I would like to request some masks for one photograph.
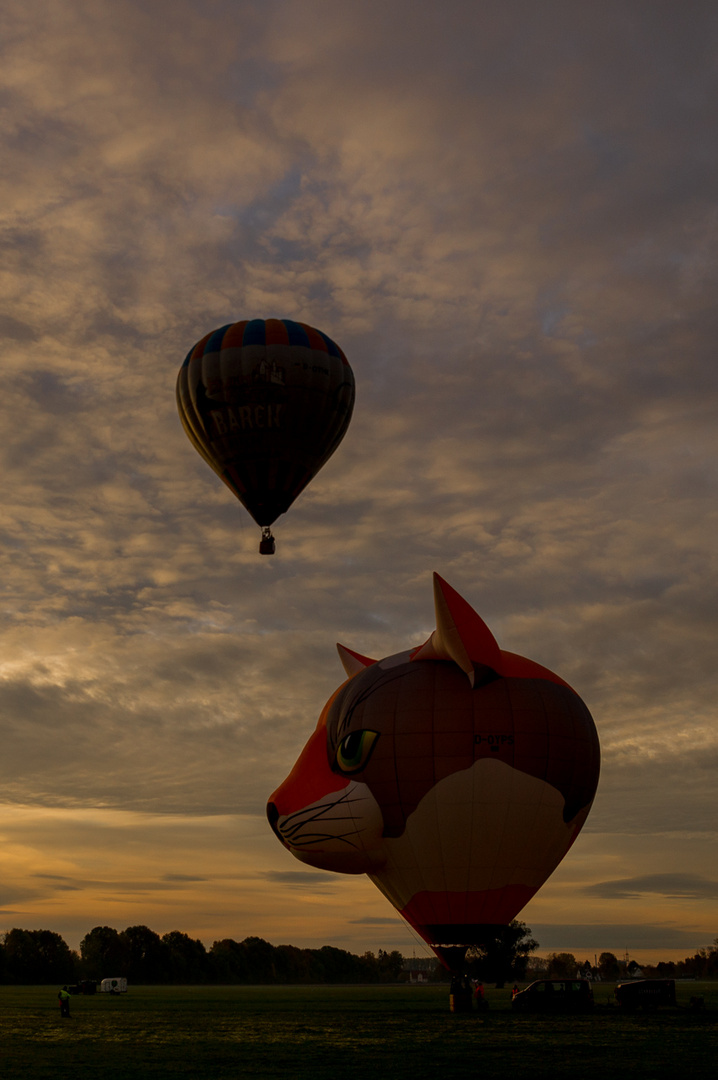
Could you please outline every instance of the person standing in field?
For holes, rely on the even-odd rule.
[[[64,986],[58,993],[58,997],[59,1001],[61,1018],[70,1018],[70,995],[67,986]]]
[[[478,981],[474,990],[474,999],[476,1003],[476,1006],[479,1011],[483,1011],[488,1010],[488,1002],[485,1000],[483,982]]]

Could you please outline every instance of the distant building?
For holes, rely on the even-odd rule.
[[[437,961],[431,958],[409,958],[404,960],[402,971],[402,976],[410,985],[426,985],[430,980],[430,978],[436,967]]]

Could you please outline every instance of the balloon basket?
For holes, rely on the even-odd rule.
[[[463,976],[454,976],[452,979],[449,996],[449,1004],[450,1012],[455,1013],[471,1013],[473,1010],[472,999],[472,988],[467,978]]]
[[[275,540],[269,528],[265,527],[263,529],[259,547],[259,553],[263,555],[271,555],[275,553]]]
[[[450,1012],[455,1013],[471,1013],[473,1010],[471,992],[466,992],[462,991],[458,993],[449,994],[449,1004]]]

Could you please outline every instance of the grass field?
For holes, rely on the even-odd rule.
[[[355,1080],[404,1080],[442,1076],[457,1078],[578,1077],[603,1079],[624,1073],[644,1079],[712,1075],[718,1055],[718,983],[677,983],[678,1005],[687,1006],[690,996],[703,995],[706,1009],[696,1012],[685,1008],[624,1016],[608,1003],[614,987],[604,983],[595,989],[596,1008],[591,1016],[533,1017],[511,1013],[509,990],[486,989],[490,1011],[468,1015],[449,1013],[447,987],[131,987],[126,996],[73,997],[70,1020],[60,1020],[55,987],[0,987],[0,1075],[3,1080],[33,1080],[115,1076],[127,1080],[189,1077],[204,1080],[247,1077],[276,1080]]]

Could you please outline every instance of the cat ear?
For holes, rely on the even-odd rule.
[[[433,573],[434,597],[437,627],[425,644],[413,652],[411,659],[432,659],[453,660],[466,674],[474,687],[476,667],[490,669],[497,674],[501,674],[503,666],[501,650],[491,632],[481,618],[461,596],[438,575]]]
[[[367,667],[376,663],[376,661],[351,650],[342,645],[337,642],[337,649],[342,663],[347,675],[351,677]]]

